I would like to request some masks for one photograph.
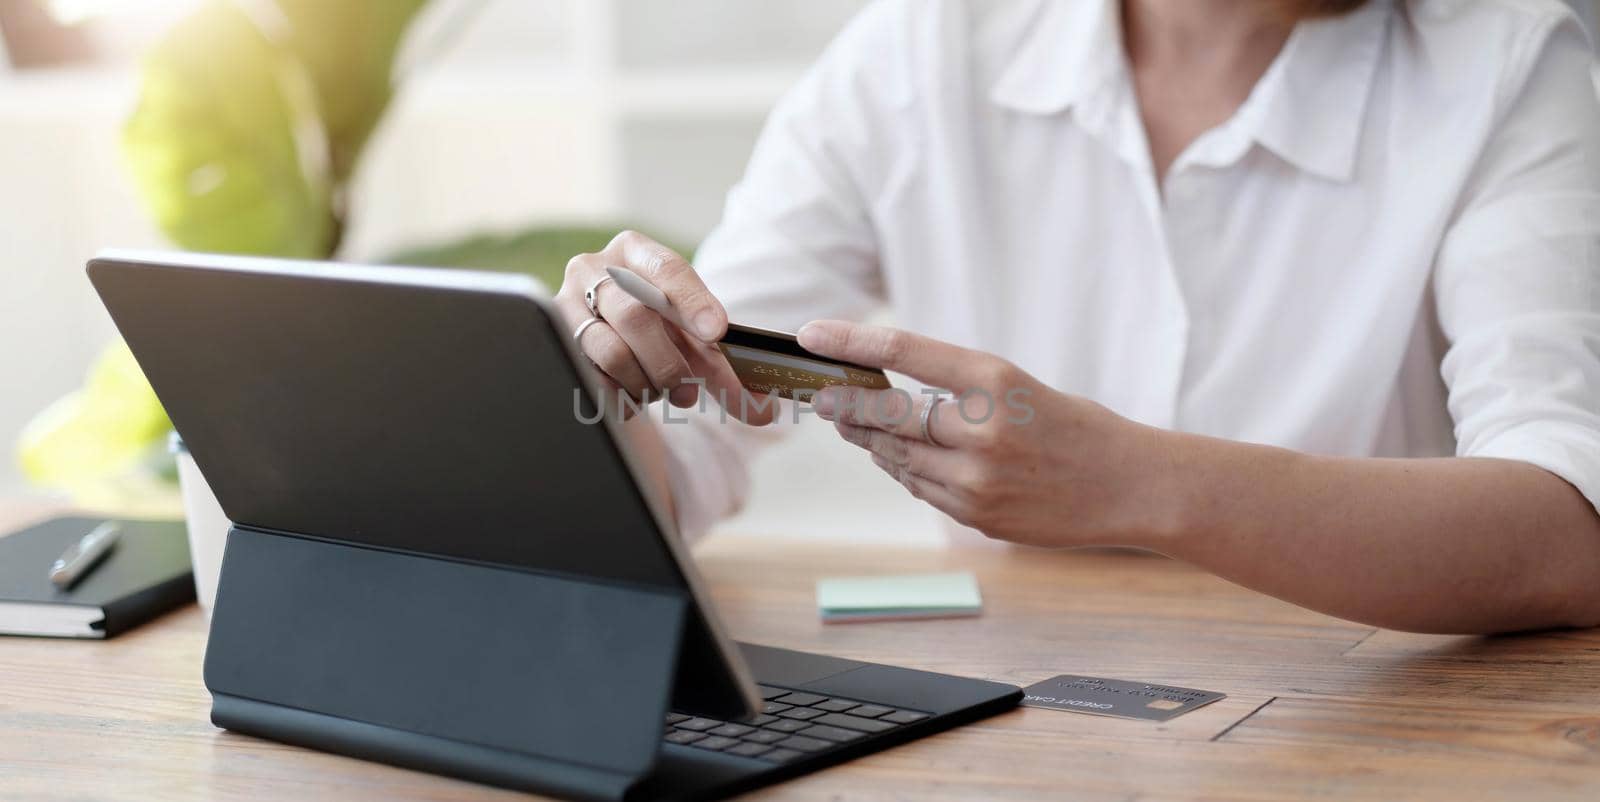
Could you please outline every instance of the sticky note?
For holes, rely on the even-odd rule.
[[[981,598],[975,576],[970,571],[934,574],[869,576],[826,578],[817,581],[817,604],[824,623],[834,623],[976,616],[981,612]]]

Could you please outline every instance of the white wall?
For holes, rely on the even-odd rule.
[[[160,242],[120,176],[115,134],[133,84],[124,76],[48,74],[10,82],[0,75],[0,492],[15,491],[20,485],[14,462],[14,445],[23,422],[47,404],[78,386],[89,362],[109,340],[113,330],[83,276],[83,263],[102,245],[146,246]]]

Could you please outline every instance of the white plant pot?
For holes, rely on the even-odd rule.
[[[181,495],[185,514],[193,573],[199,604],[208,620],[215,600],[226,536],[231,524],[198,467],[180,439],[174,434],[171,441],[172,450],[176,458]]]

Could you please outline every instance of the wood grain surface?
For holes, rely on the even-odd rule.
[[[1600,800],[1600,631],[1564,631],[1492,638],[1424,636],[1381,631],[1297,609],[1166,559],[1120,551],[1047,552],[1016,549],[903,549],[730,537],[705,542],[696,555],[733,635],[743,640],[1022,684],[1068,672],[1218,690],[1228,698],[1163,724],[1026,708],[761,791],[752,798],[807,800],[1172,800],[1189,799],[1488,800]],[[206,622],[192,606],[106,643],[0,637],[0,799],[82,800],[293,799],[483,800],[529,796],[220,732],[208,722],[209,698],[200,680]],[[984,615],[974,619],[823,626],[817,621],[812,584],[822,576],[961,569],[976,571],[985,599]],[[46,514],[41,506],[0,503],[0,531]]]

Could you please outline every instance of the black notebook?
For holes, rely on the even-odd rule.
[[[107,638],[193,600],[195,596],[185,529],[183,523],[122,521],[120,538],[104,559],[69,590],[59,590],[48,577],[52,563],[87,533],[106,521],[94,518],[64,516],[0,538],[0,634],[80,638]]]

